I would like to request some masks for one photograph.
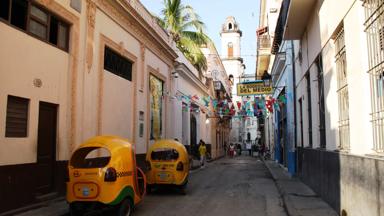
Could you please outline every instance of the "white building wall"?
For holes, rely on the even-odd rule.
[[[233,57],[240,57],[241,55],[241,38],[240,33],[236,32],[226,32],[221,34],[221,51],[222,53],[221,58],[228,58],[228,43],[232,42],[233,46]]]
[[[327,149],[330,150],[336,150],[340,144],[339,143],[338,120],[339,122],[338,101],[338,95],[336,94],[338,86],[337,81],[337,75],[335,65],[335,48],[333,43],[327,43],[323,50],[323,54],[324,86],[324,90],[326,117],[326,127],[327,131],[326,135]]]
[[[322,52],[323,63],[326,118],[326,133],[327,149],[332,150],[336,150],[339,144],[338,123],[339,119],[339,115],[337,87],[337,76],[335,62],[335,56],[333,36],[341,24],[344,24],[348,77],[349,105],[350,127],[350,142],[351,148],[350,153],[355,154],[364,154],[372,152],[372,131],[370,119],[371,105],[369,76],[367,72],[367,46],[366,37],[364,31],[364,10],[360,2],[351,0],[343,0],[342,2],[326,0],[321,4],[316,5],[315,11],[309,21],[305,32],[300,42],[296,43],[297,55],[300,50],[303,58],[300,65],[300,59],[296,59],[297,91],[297,99],[306,94],[306,82],[304,78],[305,73],[310,66],[311,79],[313,139],[314,147],[319,147],[319,132],[318,128],[319,124],[317,78],[317,68],[313,64],[317,56]],[[303,102],[304,141],[308,143],[306,124],[308,123],[306,96]],[[299,129],[298,131],[298,138],[300,138]]]
[[[373,136],[371,120],[371,114],[370,80],[368,73],[368,57],[366,36],[364,32],[364,27],[363,23],[365,19],[364,11],[359,2],[350,9],[347,15],[344,19],[345,38],[348,75],[349,106],[350,116],[350,128],[351,154],[362,154],[371,153],[373,148]]]

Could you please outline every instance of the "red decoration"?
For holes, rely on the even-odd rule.
[[[237,101],[238,110],[239,109],[241,108],[241,102]]]
[[[273,113],[273,105],[275,101],[275,99],[274,98],[270,99],[266,100],[265,104],[266,102],[266,107],[269,111],[269,112]]]

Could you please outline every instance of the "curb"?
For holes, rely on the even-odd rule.
[[[299,216],[298,212],[297,211],[293,206],[293,204],[289,198],[289,195],[287,195],[280,182],[277,178],[274,173],[264,160],[262,160],[262,161],[267,168],[272,177],[273,181],[274,181],[279,193],[281,198],[283,202],[283,206],[288,216]]]

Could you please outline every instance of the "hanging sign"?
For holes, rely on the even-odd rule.
[[[214,81],[213,85],[214,83],[214,90],[221,90],[221,82],[219,81]]]
[[[237,94],[238,96],[255,95],[272,94],[273,93],[273,89],[272,86],[266,86],[263,81],[257,81],[253,82],[239,83],[237,85]]]

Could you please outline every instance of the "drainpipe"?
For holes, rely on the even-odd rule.
[[[295,176],[298,172],[297,168],[298,166],[298,159],[297,140],[297,116],[296,97],[296,77],[295,64],[294,47],[294,43],[292,39],[291,41],[291,50],[292,58],[293,76],[293,91],[294,109],[294,142],[296,154],[295,174]]]

